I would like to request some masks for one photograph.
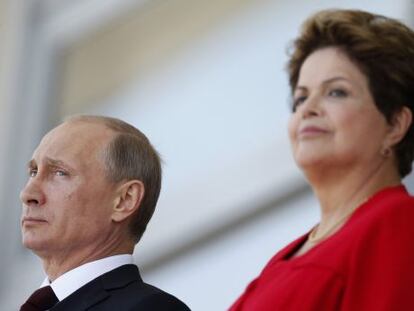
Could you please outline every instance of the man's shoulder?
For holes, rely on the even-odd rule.
[[[156,287],[143,282],[137,266],[129,264],[117,268],[108,272],[93,280],[65,299],[55,307],[56,311],[77,310],[98,310],[102,311],[111,310],[159,310],[186,311],[190,310],[182,301],[170,294]]]
[[[125,302],[125,305],[134,306],[142,308],[142,310],[166,310],[189,311],[190,309],[180,300],[176,297],[169,293],[168,293],[161,289],[149,284],[145,283],[132,283],[123,289],[113,291],[111,296],[114,301],[121,301]]]
[[[125,303],[125,306],[136,306],[141,308],[150,307],[157,310],[190,310],[184,303],[174,296],[155,286],[143,282],[138,269],[137,265],[125,265],[113,270],[102,276],[102,282],[104,287],[110,295],[110,299],[120,302]]]

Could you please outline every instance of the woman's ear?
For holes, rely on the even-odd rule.
[[[411,110],[407,107],[403,106],[401,110],[394,115],[391,126],[390,125],[390,130],[387,136],[386,142],[387,146],[391,147],[397,144],[403,139],[412,123],[412,114]]]
[[[122,222],[140,208],[145,192],[145,188],[143,182],[139,180],[131,180],[122,184],[119,188],[117,196],[112,212],[112,220],[116,222]]]

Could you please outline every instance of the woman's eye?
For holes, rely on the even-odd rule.
[[[308,97],[304,96],[299,96],[295,98],[294,98],[293,103],[293,107],[292,108],[294,113],[296,111],[297,107],[303,103],[306,99]]]
[[[344,90],[340,89],[334,89],[329,92],[329,95],[335,97],[345,97],[349,94]]]

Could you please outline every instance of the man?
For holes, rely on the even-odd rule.
[[[171,295],[142,281],[137,267],[133,264],[132,255],[135,244],[139,241],[154,211],[161,185],[161,169],[159,157],[144,134],[132,126],[118,119],[94,116],[80,116],[72,118],[50,131],[41,141],[28,165],[29,180],[20,195],[23,206],[21,223],[23,244],[41,258],[47,277],[41,288],[33,294],[20,310],[49,310],[57,311],[72,310],[189,310],[186,305]]]

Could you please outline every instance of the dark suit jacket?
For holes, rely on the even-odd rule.
[[[186,305],[175,297],[155,287],[143,282],[139,273],[138,267],[134,265],[125,265],[108,272],[86,284],[49,310],[58,311],[81,311],[85,310],[98,311],[130,311],[134,310],[187,311],[191,310]]]

